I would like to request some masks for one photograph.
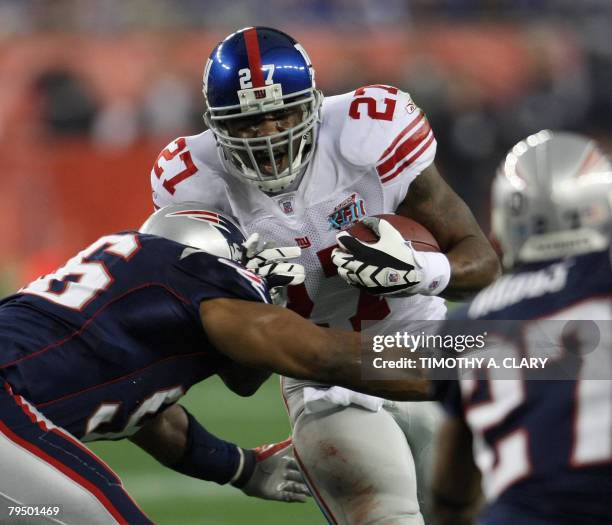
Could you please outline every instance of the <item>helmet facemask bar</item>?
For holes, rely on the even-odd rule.
[[[208,108],[204,116],[205,122],[213,132],[222,151],[222,159],[228,170],[233,174],[269,193],[279,192],[287,188],[305,169],[313,154],[322,96],[318,90],[311,88],[272,100],[254,102],[247,106],[239,105],[221,108]],[[227,122],[278,111],[282,111],[303,106],[302,115],[299,123],[285,130],[264,136],[249,138],[241,138],[230,135],[227,126]],[[279,170],[279,163],[287,154],[287,164]],[[261,168],[267,163],[271,167],[267,170]]]

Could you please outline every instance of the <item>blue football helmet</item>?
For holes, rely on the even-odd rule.
[[[314,73],[309,57],[299,43],[283,32],[265,27],[248,27],[233,33],[215,47],[206,65],[203,80],[203,90],[206,106],[204,120],[216,138],[222,162],[228,171],[268,193],[278,193],[285,190],[304,173],[314,151],[321,104],[323,97],[315,85]],[[252,136],[241,136],[231,130],[245,122],[253,131]],[[274,121],[272,133],[258,131],[258,127],[264,119]]]

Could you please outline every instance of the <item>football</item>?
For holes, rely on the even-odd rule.
[[[440,248],[432,233],[419,223],[409,218],[400,215],[392,214],[381,214],[375,216],[386,220],[400,232],[405,240],[411,241],[413,247],[416,251],[429,252],[440,252]],[[361,222],[357,222],[347,230],[348,232],[356,238],[364,242],[376,242],[378,239],[372,230],[366,226]]]

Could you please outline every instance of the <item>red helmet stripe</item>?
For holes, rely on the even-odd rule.
[[[217,213],[204,210],[192,209],[194,210],[183,210],[175,212],[172,213],[171,216],[186,215],[196,215],[218,217],[220,216]]]
[[[591,142],[591,150],[584,160],[577,172],[578,177],[589,174],[594,167],[603,159],[603,157],[598,148]]]
[[[251,73],[253,85],[254,88],[265,87],[264,78],[262,68],[261,57],[256,28],[253,27],[246,30],[244,34],[249,65]]]
[[[221,221],[220,216],[214,212],[210,212],[201,210],[184,210],[182,211],[178,211],[167,215],[167,217],[186,216],[193,219],[198,220],[202,220],[210,222],[220,223]]]

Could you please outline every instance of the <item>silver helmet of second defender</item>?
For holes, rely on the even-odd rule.
[[[518,263],[528,263],[555,259],[603,249],[608,246],[612,229],[612,164],[594,140],[578,134],[543,130],[519,142],[511,149],[498,169],[492,188],[492,234],[502,250],[504,267],[510,268]]]

